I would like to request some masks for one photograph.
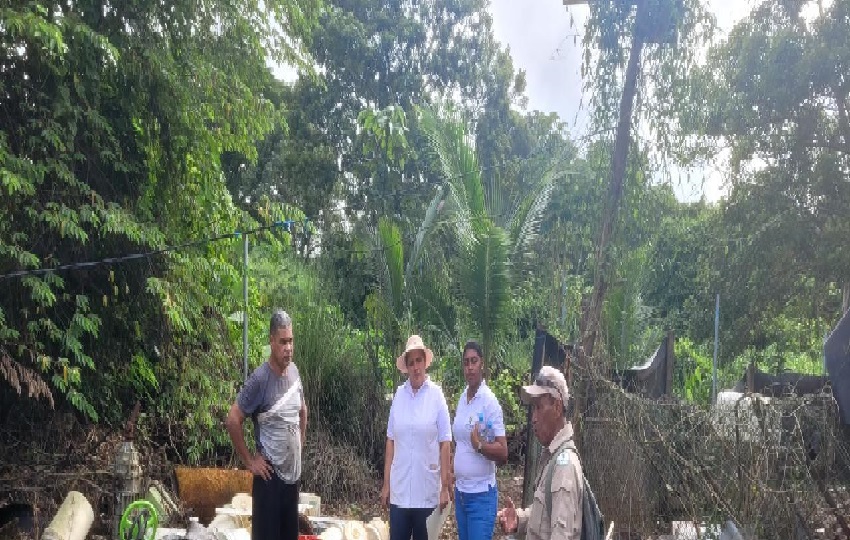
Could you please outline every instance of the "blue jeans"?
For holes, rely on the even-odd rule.
[[[433,512],[434,508],[401,508],[391,503],[389,515],[390,540],[411,540],[428,540],[426,521],[428,516]]]
[[[487,492],[475,493],[465,493],[455,489],[455,510],[459,540],[492,540],[498,503],[498,489],[494,486],[490,486]]]

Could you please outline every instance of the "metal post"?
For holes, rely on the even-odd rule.
[[[243,310],[243,376],[246,382],[249,374],[248,369],[248,235],[243,233],[243,302],[244,300]]]
[[[712,380],[712,403],[716,403],[717,393],[717,361],[719,341],[719,328],[720,306],[720,296],[717,292],[716,299],[715,313],[714,344]]]
[[[534,435],[531,427],[532,413],[530,405],[527,410],[526,454],[525,459],[522,506],[527,508],[531,506],[532,499],[534,492],[535,486],[534,486],[541,447],[539,442]],[[546,339],[547,333],[538,326],[536,330],[534,350],[532,359],[531,378],[532,384],[541,368],[545,364],[546,348]]]

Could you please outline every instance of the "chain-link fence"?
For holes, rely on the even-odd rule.
[[[669,533],[672,521],[691,521],[708,528],[731,519],[749,537],[785,539],[833,539],[848,535],[846,517],[850,514],[850,495],[846,490],[850,476],[850,446],[845,428],[839,424],[837,407],[831,393],[799,397],[773,398],[741,397],[710,408],[669,401],[650,400],[627,392],[609,382],[598,378],[575,385],[585,406],[578,430],[586,474],[598,498],[607,521],[614,521],[618,530],[644,537]]]

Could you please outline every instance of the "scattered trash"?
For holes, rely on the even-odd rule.
[[[140,500],[134,502],[127,506],[121,518],[119,525],[119,540],[152,540],[156,537],[156,533],[159,523],[159,518],[155,507],[150,501],[144,500]]]
[[[151,502],[154,506],[158,515],[160,524],[168,524],[173,518],[179,514],[179,508],[174,499],[162,483],[158,481],[153,481],[146,494],[145,499]]]
[[[442,529],[447,519],[451,512],[452,504],[449,502],[441,513],[438,507],[432,512],[426,520],[426,525],[428,533],[428,540],[438,540]]]
[[[94,512],[89,502],[82,493],[75,491],[70,491],[58,509],[53,519],[42,536],[42,540],[85,540],[94,519]]]
[[[343,530],[338,527],[332,526],[323,531],[319,536],[319,540],[344,540]]]

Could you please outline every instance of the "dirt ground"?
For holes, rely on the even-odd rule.
[[[352,505],[338,504],[327,505],[323,503],[322,513],[331,516],[369,521],[372,517],[378,516],[388,521],[388,511],[380,506],[376,492],[375,502],[371,504],[356,504]],[[522,497],[522,479],[523,469],[521,465],[509,464],[497,469],[497,481],[499,493],[499,508],[502,508],[507,497],[511,497],[516,504],[520,504]],[[453,511],[449,517],[440,535],[440,540],[457,540],[457,527]],[[505,536],[497,526],[493,537],[497,539]]]

